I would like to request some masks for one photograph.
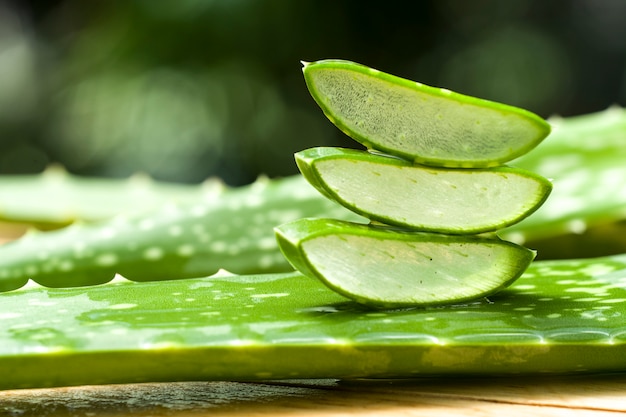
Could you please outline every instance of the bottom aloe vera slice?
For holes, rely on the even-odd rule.
[[[331,289],[357,302],[379,308],[452,304],[490,295],[508,286],[522,274],[534,259],[535,253],[528,249],[503,240],[470,236],[455,236],[398,230],[385,227],[371,226],[328,219],[300,219],[275,228],[280,249],[292,265],[305,275],[318,278]]]
[[[500,167],[488,169],[450,169],[421,166],[395,157],[376,155],[363,151],[326,147],[319,147],[298,152],[295,156],[299,168],[307,180],[323,194],[354,212],[383,223],[425,231],[459,234],[474,234],[497,230],[520,221],[541,206],[550,193],[552,186],[547,179],[527,171],[508,167]]]

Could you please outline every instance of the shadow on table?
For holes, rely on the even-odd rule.
[[[602,415],[606,412],[626,411],[626,374],[605,374],[551,377],[497,378],[436,378],[409,380],[357,380],[353,381],[319,380],[272,381],[264,382],[190,382],[71,387],[66,388],[6,391],[0,393],[0,416],[88,416],[92,417],[115,416],[153,416],[246,415],[315,415],[320,416],[357,415],[414,415],[428,413],[452,415],[492,415],[513,410],[523,413],[533,413],[541,409],[541,415],[562,415],[564,409],[574,409],[589,415]]]

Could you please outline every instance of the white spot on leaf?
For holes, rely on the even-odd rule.
[[[118,258],[116,254],[110,253],[106,253],[98,256],[95,260],[96,264],[100,265],[101,266],[110,266],[114,265],[118,262]]]
[[[164,253],[162,249],[158,247],[151,247],[147,249],[146,249],[143,254],[144,258],[148,260],[152,260],[152,261],[161,259],[163,257]]]

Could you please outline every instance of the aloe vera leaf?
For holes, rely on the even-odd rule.
[[[331,291],[317,280],[293,273],[275,275],[223,276],[185,280],[141,283],[118,280],[103,286],[59,290],[35,286],[0,294],[0,389],[52,386],[153,381],[236,380],[302,378],[410,377],[449,374],[515,374],[626,371],[626,322],[626,255],[612,257],[569,261],[542,261],[533,263],[524,275],[512,286],[485,300],[442,307],[371,311]]]
[[[563,119],[553,118],[549,121],[554,127],[553,131],[540,147],[516,160],[512,164],[552,179],[554,186],[554,190],[547,202],[530,217],[506,230],[501,236],[521,242],[572,233],[582,233],[586,228],[600,225],[604,225],[626,218],[626,109],[613,107],[601,112]]]
[[[550,125],[537,115],[522,109],[460,94],[397,77],[356,63],[340,60],[323,60],[311,63],[304,63],[303,71],[306,83],[312,96],[332,123],[349,136],[367,147],[423,164],[450,167],[486,167],[500,165],[529,151],[550,133]]]
[[[222,193],[217,199],[189,204],[168,204],[154,212],[120,215],[110,220],[90,224],[76,223],[63,229],[47,232],[32,232],[13,242],[0,246],[0,291],[12,290],[23,286],[29,278],[45,286],[64,287],[101,284],[110,280],[118,273],[129,279],[138,281],[197,277],[212,274],[223,268],[238,273],[277,272],[291,270],[277,248],[272,229],[276,224],[325,212],[341,218],[361,218],[330,201],[319,197],[314,189],[304,182],[291,178],[280,181],[261,181],[246,187]]]
[[[89,221],[96,221],[110,218],[121,213],[137,212],[153,210],[166,203],[196,203],[213,200],[228,190],[219,179],[210,179],[199,185],[189,185],[160,182],[139,174],[124,180],[80,177],[68,173],[60,166],[54,164],[38,175],[13,175],[0,177],[0,219],[13,222],[33,223],[44,228],[55,228],[66,225],[78,220]]]
[[[527,171],[505,167],[478,169],[462,169],[436,168],[413,164],[405,160],[348,149],[321,147],[302,151],[295,154],[297,164],[306,179],[325,196],[364,217],[387,224],[419,230],[455,234],[475,234],[497,230],[517,222],[534,212],[547,198],[553,186],[544,178]]]
[[[394,308],[410,306],[440,305],[467,301],[492,294],[503,289],[519,278],[535,257],[535,253],[528,249],[502,240],[467,236],[456,236],[399,230],[358,224],[328,219],[300,219],[275,228],[280,249],[294,267],[305,275],[318,278],[330,288],[359,303],[378,308]]]

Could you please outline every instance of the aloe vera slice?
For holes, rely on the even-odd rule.
[[[484,167],[500,165],[531,150],[550,132],[550,125],[538,116],[525,110],[432,87],[398,77],[352,62],[340,60],[324,60],[304,64],[304,77],[311,94],[328,118],[346,134],[367,147],[428,165],[451,167]]]
[[[456,234],[474,234],[497,230],[517,222],[534,212],[547,199],[552,187],[549,181],[528,171],[505,167],[481,169],[455,169],[437,168],[415,165],[405,160],[372,154],[363,151],[335,148],[313,148],[296,153],[295,157],[299,168],[307,180],[324,195],[352,211],[371,219],[382,223],[420,230]]]
[[[535,253],[528,249],[502,240],[464,236],[455,236],[394,230],[327,219],[300,219],[275,228],[280,249],[295,268],[305,275],[318,278],[331,289],[360,303],[380,308],[450,304],[469,300],[494,293],[506,287],[517,279],[534,259]]]
[[[137,283],[120,280],[99,287],[48,289],[36,285],[0,295],[0,389],[70,385],[162,381],[283,379],[288,378],[401,378],[446,375],[536,374],[626,371],[626,255],[605,258],[534,262],[515,284],[485,300],[440,307],[371,312],[328,289],[317,280],[295,273],[273,275],[221,276],[175,281]]]

